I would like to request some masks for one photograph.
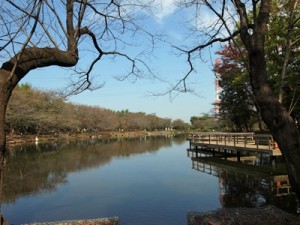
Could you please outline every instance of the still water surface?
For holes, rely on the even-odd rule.
[[[187,216],[189,212],[215,210],[223,207],[242,206],[254,207],[266,205],[272,203],[292,211],[296,209],[296,202],[294,194],[285,194],[279,198],[274,195],[273,184],[269,178],[246,175],[213,166],[214,170],[206,169],[213,167],[208,163],[205,170],[200,169],[198,162],[192,162],[191,158],[187,156],[188,143],[184,137],[174,138],[161,137],[144,139],[103,141],[89,140],[73,143],[52,143],[18,147],[9,153],[5,170],[3,192],[2,213],[10,224],[21,224],[35,222],[82,219],[118,216],[122,225],[161,225],[165,224],[180,225],[187,224]]]

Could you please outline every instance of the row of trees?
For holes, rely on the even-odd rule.
[[[230,130],[230,126],[212,115],[206,114],[202,116],[192,116],[189,124],[180,119],[172,120],[168,118],[161,118],[154,114],[147,114],[143,112],[131,112],[127,109],[119,111],[115,111],[97,106],[91,106],[69,103],[55,93],[50,91],[43,91],[32,88],[30,84],[21,84],[16,87],[14,91],[7,109],[6,131],[11,134],[50,134],[62,132],[63,133],[109,131],[124,130],[122,131],[135,130],[146,130],[150,131],[157,130],[163,130],[171,128],[177,130],[184,130],[191,129],[199,131],[215,131]],[[26,101],[26,105],[22,103]]]
[[[192,116],[190,120],[192,127],[192,129],[203,132],[205,132],[220,131],[225,130],[225,127],[224,127],[222,122],[217,118],[208,114],[204,114],[203,116]]]
[[[180,119],[172,121],[171,119],[158,117],[154,114],[147,114],[143,112],[134,113],[127,110],[117,111],[113,111],[109,109],[98,107],[79,105],[68,103],[53,93],[33,89],[27,84],[23,84],[16,87],[13,93],[7,112],[6,128],[8,132],[12,133],[23,134],[29,133],[36,134],[45,134],[63,132],[80,132],[84,131],[89,132],[113,130],[162,130],[173,127],[176,129],[184,130],[187,125]]]
[[[299,39],[300,31],[296,21],[291,21],[291,8],[288,4],[284,6],[278,1],[274,1],[270,17],[270,21],[266,35],[266,50],[268,78],[273,93],[277,96],[279,101],[283,104],[295,121],[299,121],[300,117],[300,86],[299,79],[300,63],[299,52],[300,44]],[[247,131],[252,130],[255,124],[261,130],[265,127],[260,115],[260,109],[252,91],[247,69],[247,65],[245,61],[246,55],[245,49],[242,44],[238,36],[231,44],[223,46],[221,50],[215,53],[221,57],[216,61],[215,68],[217,78],[222,89],[220,96],[220,105],[219,117],[224,120],[230,121],[231,128],[238,131]]]

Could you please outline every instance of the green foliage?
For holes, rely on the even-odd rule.
[[[298,121],[300,118],[300,104],[298,103],[300,99],[300,84],[299,79],[300,63],[299,48],[300,41],[299,37],[300,33],[300,21],[297,20],[288,27],[289,21],[294,21],[290,17],[290,7],[287,2],[273,1],[273,3],[268,30],[266,37],[265,49],[267,62],[268,77],[273,91],[278,97],[281,90],[281,80],[283,80],[283,104],[290,113],[293,118]],[[237,46],[232,45],[226,46],[216,53],[221,56],[220,63],[215,65],[215,69],[220,78],[220,86],[222,87],[220,109],[220,117],[231,122],[231,126],[233,130],[251,130],[254,124],[258,122],[261,123],[258,115],[259,113],[252,95],[250,83],[247,77],[247,66],[243,62],[245,51],[237,38]],[[287,55],[287,51],[289,51],[289,56],[287,62],[285,75],[283,75],[284,65]]]
[[[16,86],[11,99],[7,111],[6,127],[8,132],[12,133],[23,134],[29,133],[36,134],[52,134],[62,132],[68,132],[72,133],[79,132],[90,132],[120,130],[163,130],[168,127],[172,127],[172,120],[158,117],[154,114],[148,115],[142,112],[135,113],[129,112],[128,109],[120,111],[114,111],[104,108],[81,105],[77,105],[67,102],[50,92],[45,92],[33,89],[28,84]]]
[[[16,87],[18,89],[31,90],[32,90],[32,88],[30,84],[26,83],[22,84],[21,84]]]
[[[219,113],[219,117],[223,120],[230,122],[231,123],[227,124],[229,130],[244,131],[248,131],[252,130],[253,125],[256,120],[255,105],[252,95],[250,84],[242,59],[242,55],[238,48],[232,45],[224,46],[222,50],[216,53],[221,56],[219,63],[215,65],[215,70],[218,75],[220,87],[223,89],[220,94]]]
[[[205,132],[220,131],[220,122],[217,118],[209,116],[210,115],[206,114],[200,117],[196,117],[196,116],[191,117],[190,121],[192,125],[192,128],[199,131]]]
[[[181,119],[178,119],[174,120],[172,124],[173,128],[173,129],[178,130],[188,130],[190,127],[190,125],[186,123],[182,120]]]
[[[278,95],[280,90],[281,79],[283,79],[283,104],[287,109],[295,120],[300,120],[300,108],[299,104],[300,96],[300,84],[299,80],[300,72],[300,57],[299,53],[300,43],[300,20],[291,16],[291,8],[292,6],[290,1],[273,1],[273,4],[270,19],[270,23],[266,39],[266,45],[267,65],[269,77],[274,93]],[[289,54],[286,66],[286,74],[282,78],[282,72],[287,53]],[[295,10],[295,15],[299,16],[299,7]]]

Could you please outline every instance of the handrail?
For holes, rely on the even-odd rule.
[[[268,146],[268,150],[274,150],[278,148],[271,134],[265,134],[243,133],[233,133],[211,132],[197,132],[199,133],[194,133],[190,134],[189,140],[193,141],[197,143],[206,144],[212,144],[225,146],[242,147],[242,146],[245,148],[250,145],[253,146],[251,147],[256,146],[256,149],[266,149],[266,146]]]

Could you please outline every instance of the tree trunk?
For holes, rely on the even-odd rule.
[[[300,135],[295,123],[287,111],[273,94],[267,80],[266,63],[264,57],[264,53],[257,49],[249,53],[250,67],[250,77],[254,95],[261,111],[262,118],[267,125],[276,142],[277,142],[282,153],[285,159],[291,184],[299,199],[300,199]]]
[[[254,24],[251,25],[253,32],[249,33],[249,26],[246,7],[244,3],[239,0],[234,0],[235,4],[239,13],[241,25],[240,36],[248,54],[249,66],[249,73],[252,90],[261,113],[262,118],[268,127],[279,147],[285,159],[291,184],[299,199],[300,199],[300,135],[295,123],[287,111],[274,95],[270,87],[267,75],[266,59],[264,50],[265,46],[265,36],[267,29],[271,7],[271,1],[267,0],[263,0],[259,2],[259,7],[254,0],[253,3],[253,12],[255,12]]]
[[[12,89],[9,85],[12,82],[7,82],[7,79],[9,75],[9,73],[2,70],[0,70],[0,204],[2,204],[2,197],[3,191],[2,189],[3,185],[4,165],[4,156],[6,148],[6,141],[5,122],[6,110],[9,99],[11,95]],[[1,209],[0,208],[0,213],[1,219],[0,217],[1,225],[3,219]]]

